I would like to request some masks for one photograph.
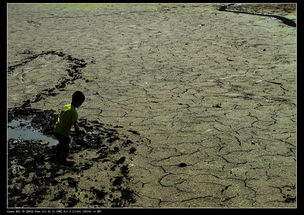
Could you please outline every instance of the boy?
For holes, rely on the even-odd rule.
[[[59,142],[56,148],[57,157],[59,161],[65,162],[69,154],[69,147],[70,139],[69,135],[72,125],[74,125],[75,130],[78,135],[79,130],[78,123],[77,125],[78,115],[76,108],[77,108],[81,106],[85,99],[84,95],[81,91],[77,91],[73,93],[72,98],[72,103],[70,104],[65,105],[60,114],[54,127],[54,136],[56,137]]]

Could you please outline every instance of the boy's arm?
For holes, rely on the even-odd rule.
[[[73,124],[77,135],[79,134],[79,126],[77,122],[77,121]]]

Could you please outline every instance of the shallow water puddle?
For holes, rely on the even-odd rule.
[[[8,139],[12,139],[31,140],[39,140],[46,141],[48,142],[48,146],[52,146],[58,144],[58,141],[54,138],[53,137],[44,135],[42,132],[37,129],[32,127],[31,124],[31,119],[15,119],[8,123]]]

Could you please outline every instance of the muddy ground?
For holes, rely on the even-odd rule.
[[[20,4],[8,4],[8,104],[9,120],[25,115],[34,118],[33,125],[47,133],[51,132],[51,122],[62,107],[69,102],[74,90],[82,90],[86,96],[86,102],[78,109],[82,133],[78,137],[73,133],[72,153],[65,165],[51,159],[53,150],[40,141],[8,140],[8,207],[197,207],[204,208],[297,207],[296,160],[296,27],[289,26],[274,18],[219,10],[220,4],[96,4],[92,5]],[[231,9],[282,16],[296,23],[296,5],[261,4],[257,5],[229,5]]]
[[[139,136],[135,131],[129,130],[129,135],[124,135],[119,132],[119,126],[112,128],[97,121],[80,120],[81,131],[79,135],[72,132],[72,141],[70,145],[70,155],[66,162],[62,163],[55,158],[55,146],[48,147],[46,142],[14,139],[9,139],[8,178],[9,206],[14,207],[51,207],[55,208],[62,207],[102,207],[124,207],[135,202],[135,191],[127,185],[131,179],[128,174],[129,172],[129,163],[136,150],[136,145],[144,143],[144,140],[139,141],[139,137],[134,143],[135,138],[129,138],[133,135]],[[32,126],[40,130],[47,135],[52,135],[52,126],[57,117],[54,111],[46,111],[24,108],[15,108],[9,110],[9,120],[20,117],[32,118]]]

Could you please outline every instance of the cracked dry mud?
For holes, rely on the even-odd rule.
[[[87,99],[78,112],[83,132],[79,140],[85,148],[74,148],[70,161],[75,163],[72,167],[60,167],[46,159],[41,152],[51,155],[51,150],[40,143],[8,140],[9,150],[9,206],[62,207],[261,207],[297,207],[296,190],[296,28],[285,24],[274,18],[238,13],[219,11],[219,4],[121,4],[94,5],[86,7],[71,7],[64,5],[8,4],[8,101],[9,113],[13,118],[19,115],[40,113],[50,117],[70,100],[71,94],[76,90],[84,91]],[[295,5],[254,5],[240,6],[245,10],[279,15],[295,21],[296,17]]]

